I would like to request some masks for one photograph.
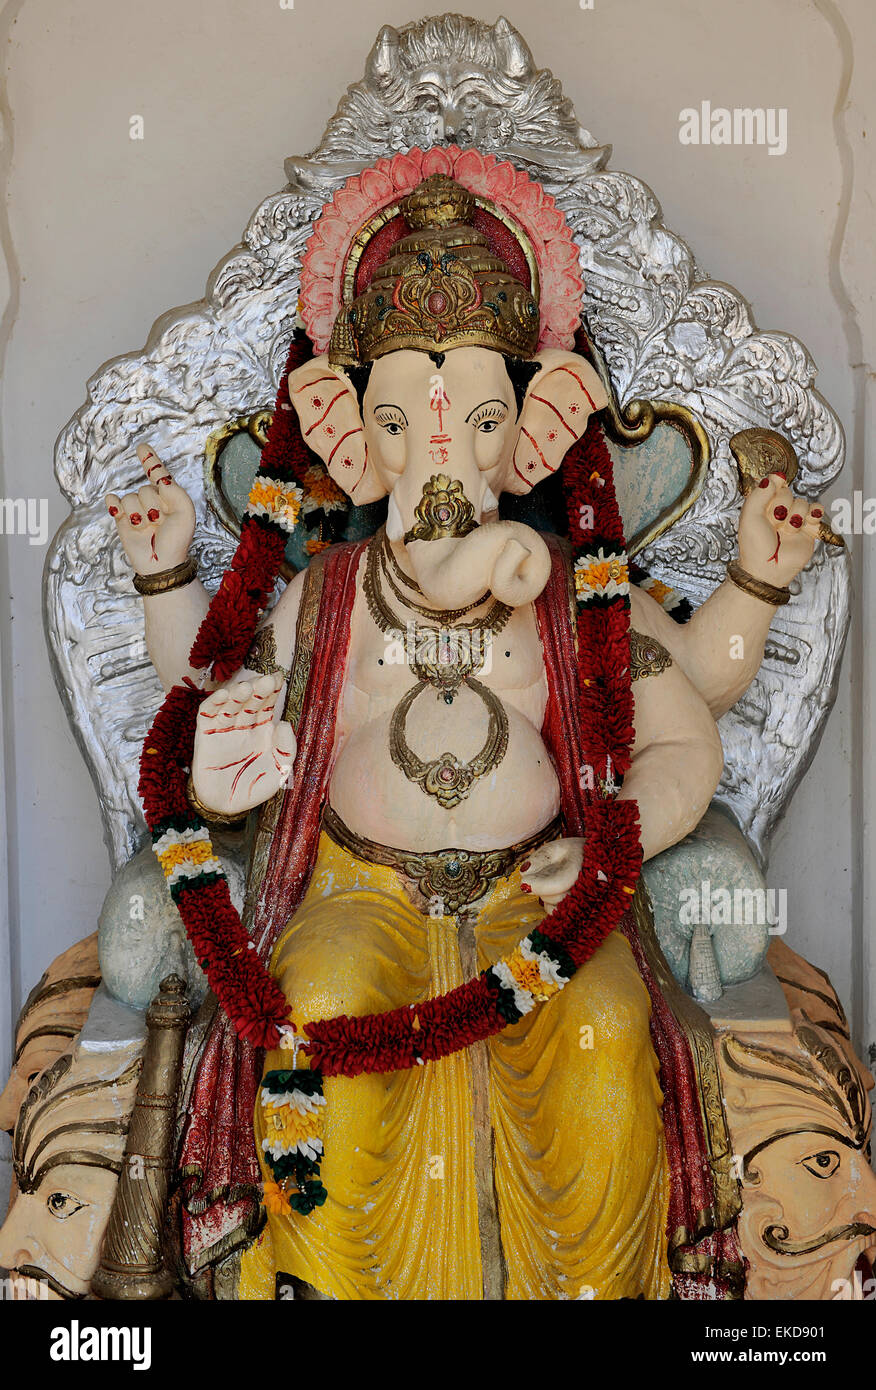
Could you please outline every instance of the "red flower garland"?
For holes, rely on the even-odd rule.
[[[585,784],[585,861],[574,888],[542,922],[538,933],[568,962],[568,974],[587,960],[614,928],[628,903],[641,867],[637,805],[608,798],[600,787],[628,770],[633,734],[633,706],[629,666],[629,598],[620,592],[613,597],[593,597],[578,605],[577,630],[582,745],[593,775]],[[510,1018],[489,971],[449,992],[415,1007],[352,1018],[346,1016],[305,1024],[309,1065],[327,1075],[398,1070],[441,1057],[502,1030]],[[171,889],[208,982],[240,1035],[256,1046],[276,1048],[289,1011],[284,995],[253,950],[232,903],[225,878],[215,870],[177,883]],[[237,551],[197,635],[190,658],[193,668],[208,668],[216,681],[226,680],[243,665],[259,617],[273,589],[285,549],[286,534],[270,520],[246,516]],[[146,738],[141,766],[140,792],[153,838],[204,829],[186,798],[186,777],[193,751],[197,709],[204,695],[193,688],[173,687]],[[608,548],[626,562],[622,529],[612,481],[612,462],[595,416],[564,461],[570,533],[575,557]],[[303,479],[311,460],[288,397],[287,375],[311,355],[305,335],[295,335],[258,474],[306,485]],[[582,509],[592,508],[593,530],[581,530]]]

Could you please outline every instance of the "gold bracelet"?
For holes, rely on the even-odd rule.
[[[193,810],[209,825],[219,828],[230,828],[242,825],[249,813],[248,811],[231,814],[219,812],[204,805],[197,795],[194,786],[192,773],[189,773],[186,786],[187,799]]]
[[[166,592],[185,586],[194,580],[197,574],[197,562],[194,556],[189,556],[181,564],[161,572],[145,575],[137,573],[133,575],[134,588],[139,594],[148,596]]]
[[[732,560],[727,567],[727,576],[738,588],[754,597],[775,607],[782,606],[788,603],[791,596],[788,587],[778,587],[756,578],[743,569],[737,560]]]

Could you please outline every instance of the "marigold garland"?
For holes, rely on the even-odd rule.
[[[634,891],[642,859],[636,805],[612,796],[629,767],[634,731],[629,656],[629,566],[614,489],[611,458],[595,415],[563,464],[577,603],[578,670],[582,747],[590,775],[583,777],[585,858],[575,886],[510,955],[447,994],[385,1013],[308,1022],[304,1038],[291,1036],[286,999],[246,936],[205,825],[189,806],[185,782],[192,756],[198,706],[205,695],[192,685],[172,688],[143,745],[140,790],[155,850],[210,986],[239,1034],[255,1046],[270,1049],[292,1046],[292,1068],[265,1076],[260,1097],[268,1123],[264,1151],[278,1188],[265,1196],[275,1207],[309,1211],[326,1199],[318,1174],[323,1147],[318,1134],[323,1077],[400,1070],[433,1061],[495,1034],[559,992],[617,924]],[[311,355],[310,342],[299,332],[293,341],[236,553],[196,637],[189,661],[221,682],[231,677],[244,663],[256,624],[273,591],[291,525],[308,505],[308,472],[313,463],[289,401],[287,375]],[[291,1180],[298,1191],[290,1196],[285,1185]],[[295,1064],[302,1051],[306,1066]]]

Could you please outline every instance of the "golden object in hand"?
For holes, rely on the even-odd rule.
[[[742,492],[745,497],[768,475],[775,472],[783,473],[789,488],[793,483],[799,470],[797,455],[793,447],[787,439],[776,431],[759,427],[739,431],[730,438],[729,447],[736,463]],[[844,540],[839,536],[822,520],[819,527],[819,538],[827,544],[840,548],[844,546]]]

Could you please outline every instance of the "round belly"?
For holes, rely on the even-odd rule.
[[[330,781],[329,798],[334,810],[352,831],[384,845],[417,851],[447,848],[482,850],[508,847],[536,833],[558,813],[560,797],[558,779],[546,747],[531,722],[511,705],[504,705],[508,723],[508,748],[499,763],[473,782],[467,795],[454,806],[444,806],[396,764],[389,751],[392,708],[359,725],[341,744]],[[489,723],[487,707],[473,691],[463,688],[449,707],[431,690],[423,690],[408,711],[403,737],[409,751],[425,763],[449,752],[463,764],[478,756],[487,738]]]

